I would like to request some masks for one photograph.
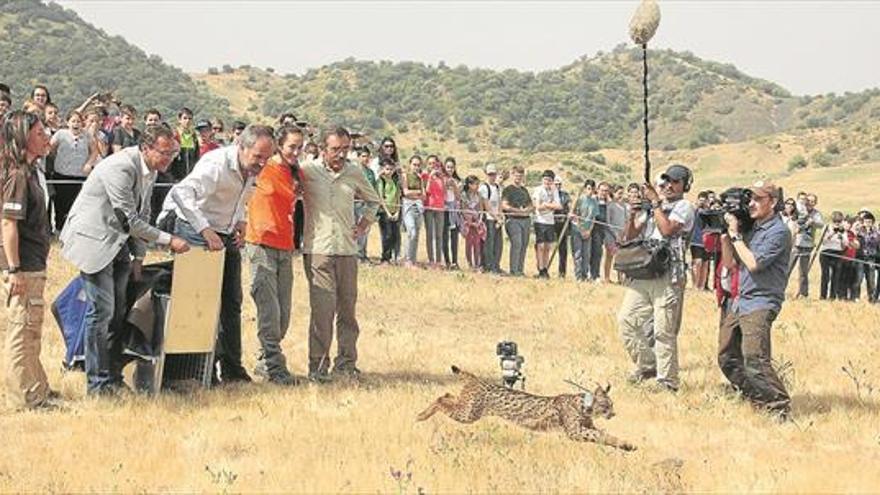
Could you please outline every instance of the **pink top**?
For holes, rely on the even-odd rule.
[[[432,176],[427,180],[426,191],[426,197],[425,206],[428,208],[444,211],[446,191],[444,177],[440,176]]]

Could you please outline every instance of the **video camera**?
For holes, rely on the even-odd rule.
[[[508,388],[512,388],[518,381],[521,382],[521,388],[524,389],[525,377],[522,372],[522,368],[524,363],[524,357],[518,355],[517,343],[510,341],[502,341],[497,344],[496,349],[496,354],[500,359],[500,365],[502,372],[502,383]]]
[[[720,196],[721,202],[721,209],[706,210],[700,211],[700,219],[703,223],[703,232],[708,233],[723,233],[727,231],[728,227],[727,223],[724,218],[725,213],[729,213],[733,215],[739,220],[740,226],[740,232],[746,232],[750,231],[754,223],[749,214],[749,203],[752,197],[752,192],[749,188],[733,187],[722,192]]]

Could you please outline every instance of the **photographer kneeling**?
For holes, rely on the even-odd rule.
[[[681,319],[686,272],[684,258],[695,219],[694,207],[682,195],[690,189],[693,176],[689,169],[681,165],[671,165],[661,177],[660,193],[650,184],[645,184],[644,197],[651,202],[651,208],[645,212],[639,203],[633,204],[623,232],[621,249],[615,262],[615,268],[625,273],[630,281],[618,315],[618,322],[625,349],[636,366],[628,381],[635,384],[655,377],[660,390],[676,392],[679,386],[677,340]],[[649,270],[629,271],[622,268],[630,260],[645,259],[648,255],[652,258],[649,264],[656,266]],[[653,317],[654,343],[650,343],[647,327]]]
[[[742,223],[734,214],[726,213],[727,233],[722,236],[722,263],[729,269],[738,268],[738,288],[735,296],[724,310],[720,327],[718,360],[721,370],[734,387],[753,403],[778,414],[784,420],[790,412],[790,398],[771,364],[771,326],[779,313],[784,300],[792,242],[790,230],[786,226],[777,210],[781,193],[773,184],[758,182],[750,189],[752,196],[748,204],[749,217],[755,222],[750,232],[741,232]]]

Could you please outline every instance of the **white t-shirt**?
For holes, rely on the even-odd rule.
[[[480,185],[478,189],[478,193],[482,199],[487,200],[489,208],[489,213],[492,219],[496,219],[498,214],[500,213],[501,205],[501,187],[497,184],[490,184],[487,182]]]
[[[555,187],[548,190],[542,185],[536,188],[532,194],[532,199],[535,206],[535,224],[546,224],[553,225],[554,223],[554,210],[548,210],[542,211],[538,209],[538,206],[543,203],[560,203],[558,191]]]
[[[668,212],[668,219],[684,225],[677,237],[690,237],[685,235],[693,231],[695,219],[695,210],[692,204],[684,198],[670,203],[664,202],[661,207],[663,211]],[[649,220],[646,226],[645,234],[646,238],[650,238],[658,240],[662,240],[663,236],[659,229],[657,229],[652,216],[647,219]]]

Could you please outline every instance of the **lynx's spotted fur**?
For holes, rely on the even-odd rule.
[[[614,416],[613,404],[608,394],[611,385],[604,387],[598,386],[593,393],[573,394],[563,394],[551,397],[539,396],[489,383],[453,365],[452,372],[464,379],[464,385],[458,397],[448,393],[440,397],[416,417],[418,421],[425,421],[439,411],[460,423],[472,423],[484,416],[499,416],[526,428],[537,431],[563,430],[571,440],[591,442],[616,447],[627,451],[635,450],[635,446],[612,436],[594,426],[592,416],[602,416],[608,419]]]

